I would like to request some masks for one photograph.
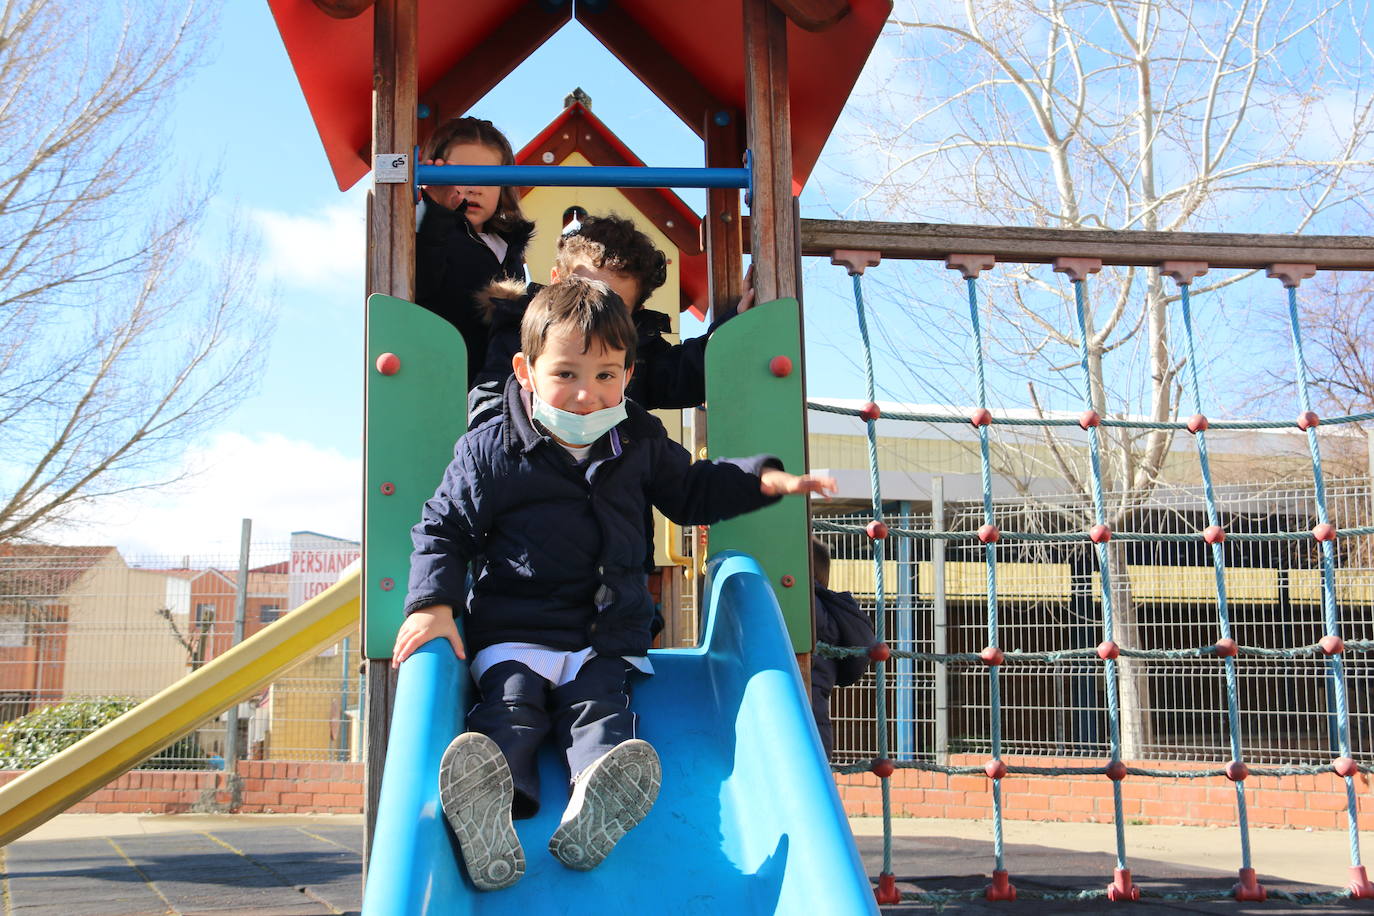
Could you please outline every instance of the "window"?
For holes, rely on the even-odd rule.
[[[260,611],[260,620],[264,625],[274,622],[282,616],[282,610],[280,606],[276,605],[264,605]]]
[[[21,617],[0,618],[0,647],[22,647],[26,645],[26,636],[27,628],[25,620]]]

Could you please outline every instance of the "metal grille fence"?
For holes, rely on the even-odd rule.
[[[239,556],[124,557],[113,547],[64,547],[0,544],[0,769],[29,768],[229,649],[234,643]],[[239,753],[249,759],[343,761],[360,759],[358,639],[355,634],[299,665],[238,707]],[[252,545],[244,606],[244,636],[249,636],[282,617],[358,553],[356,543],[312,536],[325,544],[263,543]],[[222,767],[226,747],[226,715],[218,716],[154,757],[146,766],[177,769]],[[331,571],[311,573],[302,557],[319,556],[322,550],[332,551]]]
[[[1003,649],[1038,652],[1095,647],[1101,641],[1101,613],[1093,545],[1084,540],[998,543],[998,589]],[[986,640],[986,584],[981,545],[972,540],[940,546],[929,541],[905,538],[891,542],[886,578],[888,643],[896,650],[978,652]],[[1116,583],[1117,643],[1130,648],[1161,649],[1212,645],[1217,639],[1215,574],[1200,538],[1186,543],[1113,542]],[[1227,757],[1224,680],[1215,659],[1122,659],[1123,756],[1129,759],[1215,760]],[[1007,666],[1002,670],[1003,754],[1104,758],[1109,753],[1102,665],[1095,660]],[[1319,559],[1314,540],[1243,541],[1232,538],[1225,543],[1228,594],[1237,642],[1267,648],[1313,644],[1323,635]],[[889,744],[896,759],[940,760],[947,753],[990,752],[988,678],[980,668],[895,659],[888,667]],[[1331,697],[1324,659],[1247,658],[1239,668],[1241,724],[1248,762],[1272,764],[1329,762],[1335,745],[1328,731]],[[1312,528],[1312,486],[1285,482],[1217,487],[1227,533],[1271,534]],[[1374,639],[1374,536],[1340,538],[1337,592],[1346,640]],[[1200,487],[1162,487],[1136,497],[1126,529],[1162,533],[1196,533],[1207,525]],[[877,751],[871,675],[832,696],[837,764],[872,758]],[[1086,530],[1091,504],[1081,496],[996,499],[998,516],[1008,530],[1060,533]],[[867,539],[859,535],[821,532],[833,555],[831,587],[854,592],[861,605],[873,612],[873,568]],[[1353,747],[1359,757],[1374,751],[1371,662],[1359,653],[1346,658]],[[1369,477],[1327,481],[1330,512],[1345,528],[1374,523]],[[885,507],[884,517],[894,528],[931,529],[934,507],[910,503]],[[983,522],[981,502],[944,505],[945,529],[972,532]],[[863,526],[871,516],[865,512],[825,520]]]

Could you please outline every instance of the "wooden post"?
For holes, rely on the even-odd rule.
[[[703,230],[703,246],[706,252],[710,282],[710,321],[714,319],[723,304],[738,298],[743,293],[741,216],[740,193],[737,189],[709,189],[707,196],[707,205]],[[713,168],[737,168],[743,165],[743,143],[741,117],[738,111],[721,109],[707,113],[703,130],[706,166]]]
[[[417,75],[417,0],[378,0],[374,9],[374,75],[372,156],[399,154],[411,155],[416,137]],[[415,209],[411,183],[377,184],[369,196],[367,265],[368,293],[380,293],[413,300],[415,253]],[[366,776],[363,866],[365,878],[380,791],[395,685],[389,659],[365,659],[366,690],[365,765]]]
[[[769,0],[743,0],[747,144],[751,154],[753,181],[750,215],[751,252],[757,301],[764,303],[788,297],[800,301],[800,251],[799,214],[794,196],[786,15]],[[797,659],[803,682],[810,691],[810,653],[798,653]],[[805,536],[809,563],[810,514],[808,505]],[[805,429],[804,382],[802,403],[797,405]],[[799,349],[803,361],[799,368],[804,379],[804,351]],[[803,585],[810,590],[811,575]]]

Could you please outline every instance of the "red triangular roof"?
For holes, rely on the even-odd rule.
[[[745,79],[742,0],[620,0],[613,4],[580,4],[575,12],[579,21],[698,134],[708,116],[720,109],[743,112]],[[418,85],[420,101],[429,105],[438,119],[461,115],[573,16],[572,3],[548,4],[523,0],[467,0],[458,7],[448,0],[418,0]],[[350,187],[369,170],[374,17],[371,9],[351,19],[333,19],[309,0],[268,0],[340,188]],[[810,173],[891,10],[891,0],[850,0],[848,14],[824,31],[808,32],[788,22],[794,184],[799,188]]]
[[[523,165],[559,164],[574,152],[580,153],[594,166],[641,166],[645,165],[609,127],[580,102],[574,101],[515,155],[517,163]],[[681,310],[692,308],[699,317],[704,314],[708,302],[707,265],[700,237],[701,218],[671,189],[626,188],[620,192],[678,248],[677,261],[681,287]]]

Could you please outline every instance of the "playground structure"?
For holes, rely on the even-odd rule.
[[[491,86],[458,79],[476,73],[493,82],[574,15],[702,135],[712,176],[598,170],[583,177],[538,173],[540,180],[671,183],[714,182],[705,222],[713,304],[740,293],[742,251],[753,252],[760,307],[719,331],[710,353],[708,453],[776,452],[793,468],[805,465],[804,372],[798,281],[801,255],[831,256],[854,275],[858,319],[867,339],[860,275],[883,257],[943,259],[967,279],[972,327],[978,334],[977,276],[1000,261],[1055,263],[1079,295],[1102,263],[1157,266],[1182,288],[1186,327],[1189,284],[1206,266],[1268,269],[1288,287],[1299,388],[1306,398],[1296,289],[1313,270],[1374,268],[1374,248],[1346,238],[1119,233],[798,221],[794,201],[886,15],[887,3],[744,1],[692,5],[637,4],[487,3],[465,24],[420,31],[420,0],[273,2],[274,11],[341,186],[360,178],[374,157],[405,157],[418,140],[417,103],[424,102],[423,127],[462,112]],[[665,651],[654,658],[661,673],[637,696],[653,714],[654,740],[691,773],[666,792],[659,811],[626,841],[625,860],[581,879],[578,891],[626,894],[639,842],[701,853],[670,886],[647,887],[649,909],[705,886],[763,913],[835,889],[834,913],[872,909],[835,796],[805,716],[795,671],[805,680],[812,644],[804,503],[716,526],[709,550],[748,552],[758,563],[727,553],[713,567],[709,632],[702,649]],[[368,673],[371,818],[378,819],[370,853],[368,912],[411,912],[441,900],[459,912],[477,906],[459,875],[433,800],[438,753],[458,726],[465,671],[437,647],[407,664],[395,688],[388,657],[404,587],[409,528],[464,423],[459,397],[437,418],[432,391],[462,389],[461,349],[441,321],[409,305],[414,239],[413,184],[456,181],[465,173],[411,163],[404,182],[378,184],[371,199],[368,278],[367,547],[360,581]],[[1228,761],[1214,770],[1167,774],[1125,764],[1114,733],[1113,754],[1102,766],[1079,768],[1111,780],[1117,803],[1117,869],[1105,898],[1137,899],[1126,858],[1120,782],[1142,776],[1224,776],[1234,782],[1241,829],[1239,884],[1210,896],[1264,897],[1245,839],[1246,780],[1280,773],[1247,765],[1235,732],[1237,666],[1259,651],[1236,644],[1226,612],[1223,538],[1215,521],[1200,537],[1211,547],[1218,583],[1218,643],[1171,650],[1222,661],[1232,727]],[[919,417],[928,421],[972,423],[980,437],[985,518],[979,532],[989,576],[988,641],[982,653],[920,655],[943,664],[986,666],[993,698],[993,753],[986,766],[944,768],[989,779],[994,811],[995,869],[989,899],[1013,899],[1018,892],[1001,853],[1003,780],[1038,770],[1004,763],[997,746],[999,677],[1002,667],[1032,658],[999,645],[995,545],[1030,536],[999,529],[991,500],[987,432],[997,423],[983,391],[973,417]],[[1320,643],[1285,651],[1326,659],[1336,691],[1340,740],[1333,763],[1299,772],[1333,772],[1346,781],[1352,845],[1351,887],[1339,896],[1374,896],[1360,860],[1354,776],[1371,771],[1351,755],[1342,656],[1372,645],[1342,638],[1334,590],[1334,538],[1372,532],[1335,527],[1319,498],[1317,530],[1291,534],[1315,540],[1322,552],[1326,634]],[[0,825],[8,839],[113,775],[181,728],[124,723],[139,740],[100,765],[36,770],[0,791],[0,802],[37,800]],[[1097,524],[1080,535],[1098,550],[1103,599],[1102,644],[1064,649],[1059,658],[1099,658],[1113,707],[1119,657],[1151,657],[1115,639],[1106,544],[1154,535],[1106,529],[1098,491]],[[879,777],[887,820],[888,781],[897,766],[937,767],[890,760],[883,721],[886,667],[894,656],[881,631],[875,647],[818,647],[827,654],[869,653],[877,664],[878,758],[853,769]],[[861,529],[872,544],[881,628],[885,543],[897,537],[968,538],[888,528],[874,464],[874,519]],[[527,893],[558,892],[573,876],[532,871],[515,893],[484,897],[482,909],[516,909]],[[314,638],[282,639],[292,614],[264,632],[256,650],[296,658]],[[1200,400],[1193,419],[1162,424],[1197,436],[1203,478],[1207,481],[1206,430],[1226,424],[1206,417]],[[178,697],[204,696],[202,717],[253,688],[218,690],[183,682]],[[1088,390],[1083,418],[1096,467],[1100,426],[1132,422],[1100,415]],[[1316,416],[1304,400],[1298,422],[1312,443],[1314,480],[1322,492]],[[878,410],[870,358],[865,419],[872,444],[878,421],[910,419]],[[350,610],[343,585],[311,605],[331,621]],[[878,882],[878,903],[900,902],[889,859]],[[789,44],[797,53],[842,61],[838,68],[789,66]],[[483,183],[536,181],[531,171],[486,172]],[[67,779],[72,792],[42,799],[34,787]],[[736,190],[751,188],[747,244]],[[375,85],[371,140],[362,96]],[[715,723],[710,740],[692,738],[693,722]],[[683,704],[680,697],[703,692],[714,689],[710,704]],[[742,22],[742,45],[719,24]],[[667,817],[704,808],[706,820]],[[982,389],[983,352],[973,354]],[[237,673],[247,653],[221,670]],[[378,765],[386,747],[387,781]]]

